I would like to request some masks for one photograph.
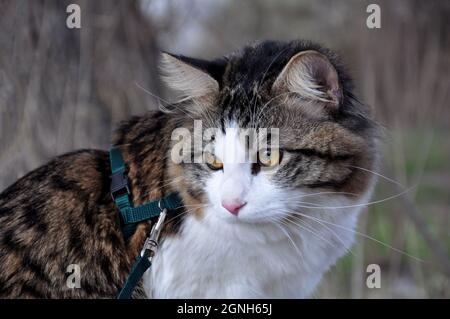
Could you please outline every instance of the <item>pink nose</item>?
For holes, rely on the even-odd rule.
[[[242,207],[246,205],[246,202],[242,202],[237,200],[233,200],[231,201],[222,201],[222,206],[230,212],[231,214],[236,215],[237,215],[239,211]]]

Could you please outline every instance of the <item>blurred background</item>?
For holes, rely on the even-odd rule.
[[[383,127],[383,161],[378,171],[384,178],[380,177],[373,203],[362,215],[355,245],[352,252],[338,262],[328,274],[315,295],[319,298],[450,298],[450,292],[450,134],[450,26],[450,1],[399,0],[395,1],[327,0],[242,1],[234,0],[210,1],[206,0],[78,1],[51,0],[43,1],[20,0],[10,1],[0,0],[0,165],[0,191],[31,170],[43,164],[53,156],[78,148],[108,148],[111,133],[117,123],[133,114],[141,114],[158,106],[158,97],[171,100],[157,77],[158,51],[163,50],[206,58],[213,58],[230,52],[253,40],[266,39],[309,39],[335,50],[342,56],[355,80],[358,97],[372,107],[376,118]],[[72,3],[80,4],[81,11],[81,29],[67,29],[66,24],[66,6]],[[366,266],[377,263],[381,268],[381,289],[369,289],[366,285]],[[368,29],[366,8],[371,2],[381,6],[381,29]]]

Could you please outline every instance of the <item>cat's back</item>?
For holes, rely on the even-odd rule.
[[[34,190],[42,193],[44,187],[50,187],[55,190],[73,188],[77,186],[84,188],[89,185],[81,185],[84,177],[89,174],[100,174],[109,170],[108,156],[107,152],[99,150],[85,150],[80,150],[61,155],[25,175],[0,193],[0,204],[3,206],[7,202],[13,200],[15,195],[22,193],[21,190]],[[27,192],[22,194],[25,196],[32,195]],[[92,184],[92,178],[89,182]]]
[[[32,297],[37,298],[60,297],[99,297],[114,296],[123,279],[128,267],[118,216],[109,192],[109,180],[110,170],[108,152],[93,150],[83,150],[60,156],[23,177],[0,194],[0,297]],[[80,270],[81,290],[67,284],[68,275],[76,269]]]

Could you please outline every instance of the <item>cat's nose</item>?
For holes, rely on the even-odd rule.
[[[222,201],[222,206],[230,212],[231,214],[236,215],[238,214],[240,209],[247,204],[244,202],[237,200],[232,200],[230,201]]]

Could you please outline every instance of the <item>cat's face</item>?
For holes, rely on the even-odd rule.
[[[227,125],[225,132],[220,129],[215,130],[214,137],[210,153],[205,157],[206,165],[200,166],[205,176],[204,193],[217,216],[230,221],[267,221],[267,219],[273,218],[287,209],[285,204],[282,200],[284,196],[292,197],[294,192],[289,190],[286,184],[280,183],[280,176],[283,164],[288,162],[289,158],[284,156],[283,151],[276,146],[270,147],[250,149],[243,136],[247,134],[246,129],[239,129],[237,122],[231,120]]]
[[[293,51],[278,62],[274,51],[258,60],[254,56],[264,54],[264,49],[253,47],[224,62],[224,72],[217,79],[199,67],[166,55],[166,63],[171,66],[168,82],[185,93],[188,98],[179,107],[190,109],[182,123],[193,133],[192,118],[202,122],[201,148],[192,150],[190,158],[194,163],[180,163],[178,172],[185,188],[184,196],[208,209],[208,213],[229,222],[242,222],[263,223],[281,219],[302,210],[328,206],[339,201],[348,203],[357,202],[369,187],[371,178],[367,171],[373,167],[374,140],[370,133],[370,126],[362,111],[355,110],[346,87],[335,67],[325,55],[311,50]]]

